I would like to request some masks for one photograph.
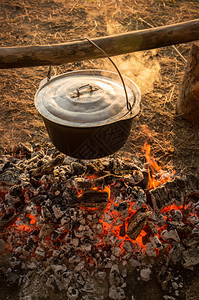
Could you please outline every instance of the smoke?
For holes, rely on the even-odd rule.
[[[160,65],[158,61],[157,54],[157,50],[156,49],[152,50],[145,51],[132,53],[131,54],[112,57],[113,60],[116,64],[122,74],[122,75],[126,76],[132,80],[138,85],[140,89],[142,94],[148,93],[153,90],[154,83],[160,81],[161,78],[160,73]],[[122,25],[117,23],[113,24],[107,23],[107,31],[109,35],[115,34],[122,31]]]
[[[159,73],[160,69],[160,65],[155,55],[156,55],[156,50],[151,50],[153,51],[148,51],[145,53],[138,52],[121,57],[114,57],[113,59],[122,74],[126,76],[135,82],[139,87],[142,93],[143,94],[147,93],[153,90],[154,82],[156,82],[160,80],[160,75]]]

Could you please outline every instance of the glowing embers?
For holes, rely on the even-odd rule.
[[[15,221],[8,227],[7,228],[8,231],[16,231],[20,232],[22,231],[27,232],[31,232],[35,230],[36,228],[37,222],[35,216],[31,214],[23,215],[23,214],[19,217],[18,218],[15,214]]]
[[[148,173],[148,180],[147,189],[151,189],[155,188],[160,185],[163,184],[169,180],[174,176],[175,172],[176,171],[169,172],[171,173],[162,170],[153,157],[152,157],[150,152],[151,146],[145,142],[145,143],[142,150],[145,152],[145,155],[147,163],[149,168]]]

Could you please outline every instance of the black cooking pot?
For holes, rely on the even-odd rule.
[[[83,70],[70,72],[61,75],[55,76],[48,81],[46,79],[41,83],[40,87],[35,96],[35,104],[36,108],[42,116],[46,126],[50,138],[55,146],[62,152],[69,156],[81,159],[95,159],[109,155],[120,149],[126,141],[130,133],[133,119],[139,112],[141,96],[140,91],[136,84],[124,76],[123,79],[125,86],[125,90],[128,101],[124,98],[124,87],[118,79],[118,74],[113,72],[97,70]]]

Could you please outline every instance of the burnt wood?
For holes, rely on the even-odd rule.
[[[92,41],[104,50],[109,56],[113,56],[138,51],[157,48],[197,40],[199,39],[199,19],[191,21],[148,29],[144,30],[128,32],[123,34],[109,36],[92,39]],[[0,47],[0,69],[11,68],[29,67],[47,65],[57,65],[65,63],[80,61],[105,57],[105,56],[100,50],[96,48],[88,41],[83,40],[81,41],[77,41],[60,44],[14,47]]]
[[[127,235],[133,240],[135,240],[144,228],[147,222],[147,218],[152,214],[150,211],[146,212],[144,212],[140,210],[141,211],[137,211],[128,221]]]
[[[74,200],[76,200],[74,204],[75,206],[92,207],[96,207],[103,208],[107,205],[108,199],[108,193],[104,191],[90,190],[86,190],[88,191],[85,191],[81,194]]]

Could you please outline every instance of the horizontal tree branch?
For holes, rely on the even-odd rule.
[[[110,56],[119,55],[139,51],[157,48],[176,44],[199,40],[199,19],[191,21],[143,30],[128,32],[127,33],[91,39]],[[49,65],[57,65],[65,63],[80,61],[105,57],[103,53],[88,41],[85,40],[73,41],[61,44],[44,45],[17,47],[0,47],[0,69],[11,68],[16,68]]]

